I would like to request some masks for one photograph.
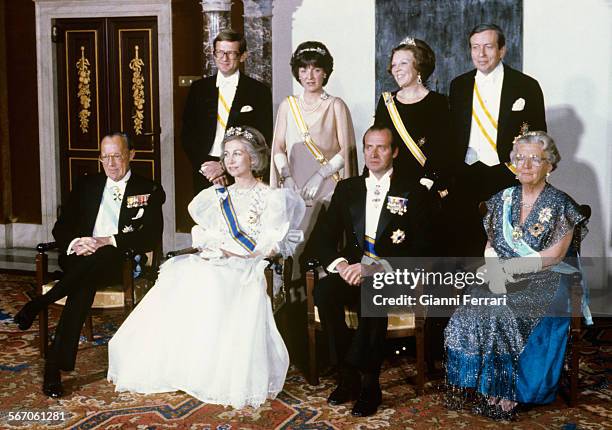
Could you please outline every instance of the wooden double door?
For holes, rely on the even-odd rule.
[[[61,196],[64,202],[78,176],[100,172],[102,167],[98,160],[101,138],[110,132],[121,131],[129,134],[134,142],[136,155],[131,164],[132,171],[149,178],[160,180],[160,160],[159,155],[160,133],[157,44],[157,22],[155,17],[110,17],[106,18],[61,19],[55,20],[53,33],[56,44],[56,59],[58,80]]]

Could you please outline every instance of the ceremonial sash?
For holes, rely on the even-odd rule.
[[[375,239],[372,238],[366,235],[365,234],[364,247],[365,247],[364,254],[374,259],[379,259],[379,258],[376,254],[374,247],[375,247]]]
[[[476,123],[482,134],[495,152],[497,152],[497,147],[496,143],[497,139],[498,124],[487,108],[480,94],[476,81],[474,83],[474,94],[472,108],[472,117]],[[516,168],[510,163],[506,162],[505,165],[512,173],[516,174]]]
[[[220,187],[215,190],[220,199],[221,210],[229,230],[230,234],[235,241],[245,249],[250,252],[252,252],[256,246],[256,242],[241,230],[228,191],[224,187]]]
[[[229,105],[224,98],[221,92],[220,87],[218,90],[218,105],[217,120],[223,128],[224,132],[227,127],[227,121],[229,117],[230,109]]]
[[[311,136],[308,130],[308,126],[303,118],[302,114],[295,96],[288,96],[287,99],[289,103],[290,109],[295,122],[304,139],[304,144],[312,155],[322,166],[328,164],[328,161],[316,145]],[[338,182],[342,179],[337,171],[332,176],[335,181]]]
[[[389,92],[383,92],[382,95],[391,119],[395,127],[395,128],[405,144],[407,148],[418,162],[423,166],[425,165],[427,159],[416,142],[413,139],[408,132],[397,109],[391,93]]]

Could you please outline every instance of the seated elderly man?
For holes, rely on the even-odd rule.
[[[365,317],[359,312],[358,327],[352,339],[344,318],[344,305],[349,304],[359,306],[361,279],[383,269],[378,262],[380,257],[423,256],[431,255],[432,238],[431,223],[432,203],[426,188],[418,184],[410,185],[393,171],[393,160],[399,152],[391,131],[384,126],[374,125],[365,132],[363,144],[364,158],[368,172],[361,176],[349,178],[339,182],[335,190],[328,210],[318,222],[313,233],[319,258],[329,275],[318,282],[314,292],[315,303],[318,307],[322,325],[328,339],[332,364],[337,365],[340,373],[339,386],[329,395],[328,404],[337,405],[357,399],[352,409],[352,416],[367,416],[375,414],[382,400],[379,378],[388,321],[387,317]],[[338,252],[338,245],[344,236],[346,243],[344,248]]]
[[[80,333],[98,287],[108,284],[120,282],[124,250],[132,249],[140,254],[152,250],[159,242],[163,228],[162,205],[165,199],[165,193],[159,184],[130,172],[130,162],[136,153],[128,136],[122,133],[112,133],[102,138],[100,158],[105,174],[84,176],[74,187],[53,229],[53,235],[61,250],[59,263],[64,271],[64,277],[47,293],[28,302],[13,319],[21,330],[28,330],[41,309],[58,300],[67,297],[45,365],[43,392],[50,397],[59,397],[63,395],[60,370],[70,371],[74,369]]]

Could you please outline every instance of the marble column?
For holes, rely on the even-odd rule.
[[[273,0],[244,0],[244,31],[249,53],[246,62],[246,66],[245,70],[248,75],[272,87],[272,6]]]
[[[231,0],[202,0],[200,3],[202,7],[203,17],[203,75],[208,76],[216,72],[216,67],[212,55],[214,48],[213,43],[214,39],[221,30],[231,27]]]

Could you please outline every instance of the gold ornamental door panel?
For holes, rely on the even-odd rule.
[[[108,27],[109,35],[109,63],[111,67],[110,98],[112,105],[120,107],[110,113],[111,121],[120,129],[129,133],[133,138],[136,151],[135,161],[138,162],[139,168],[146,166],[149,172],[146,176],[159,179],[159,164],[153,155],[159,153],[159,143],[160,131],[159,122],[157,58],[157,28],[155,18],[144,18],[128,18],[111,20]]]
[[[160,180],[159,145],[160,129],[158,95],[157,25],[155,17],[59,19],[54,22],[58,75],[58,90],[59,110],[58,127],[60,134],[60,170],[62,201],[66,198],[76,178],[81,175],[93,174],[103,170],[97,159],[99,154],[99,142],[104,135],[112,131],[122,131],[128,133],[133,139],[136,152],[133,169],[136,173]]]

